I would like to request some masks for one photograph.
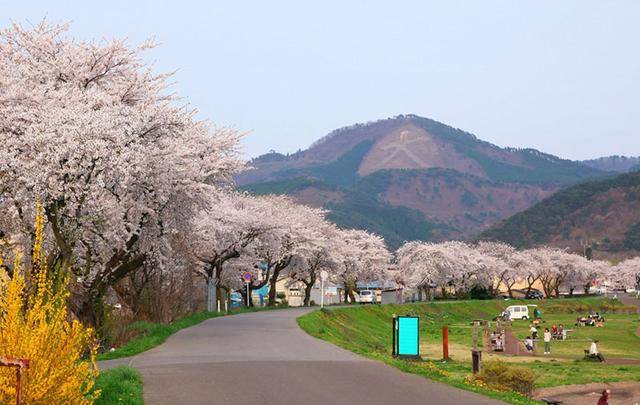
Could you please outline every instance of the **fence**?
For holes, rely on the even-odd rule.
[[[22,405],[22,375],[23,371],[29,368],[29,359],[15,359],[0,357],[0,366],[8,367],[12,367],[16,368],[16,405]]]

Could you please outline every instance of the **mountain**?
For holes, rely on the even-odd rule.
[[[592,246],[598,256],[608,258],[624,256],[640,251],[640,171],[603,179],[585,182],[559,191],[536,205],[501,222],[480,234],[479,239],[504,241],[520,248],[526,248],[544,244],[581,252],[585,246]]]
[[[331,210],[330,217],[340,225],[368,229],[381,234],[393,248],[410,239],[438,240],[469,237],[505,218],[529,207],[562,187],[595,177],[606,175],[604,171],[574,161],[566,160],[532,149],[502,148],[479,139],[469,133],[426,118],[413,115],[403,115],[398,117],[337,129],[313,144],[306,150],[289,155],[271,152],[251,160],[252,169],[241,174],[235,179],[240,186],[255,193],[281,193],[291,195],[299,201]]]
[[[640,157],[630,157],[614,155],[614,156],[603,157],[595,159],[581,161],[582,163],[588,166],[602,171],[619,172],[627,172],[640,170]]]

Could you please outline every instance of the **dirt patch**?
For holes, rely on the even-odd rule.
[[[564,405],[581,405],[596,404],[603,390],[607,389],[611,389],[611,396],[609,402],[612,405],[637,405],[640,401],[640,382],[619,382],[617,383],[593,383],[582,385],[573,385],[539,389],[534,392],[534,398],[538,400],[542,398],[552,399],[562,401]]]
[[[505,335],[504,354],[514,356],[529,356],[533,357],[533,354],[529,353],[524,346],[524,345],[517,337],[511,329],[505,329]]]

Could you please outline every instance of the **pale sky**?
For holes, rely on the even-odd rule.
[[[567,158],[580,159],[615,154],[640,155],[640,1],[501,1],[363,1],[167,1],[111,0],[106,2],[82,1],[28,1],[0,0],[0,24],[4,27],[11,22],[36,23],[44,17],[55,22],[72,21],[71,34],[79,39],[128,37],[133,45],[153,36],[163,45],[147,55],[159,71],[177,71],[175,90],[199,110],[199,118],[251,132],[245,140],[245,155],[253,157],[272,149],[289,153],[306,147],[335,128],[410,112],[425,116],[468,131],[500,146],[532,147]]]

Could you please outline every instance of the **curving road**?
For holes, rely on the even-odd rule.
[[[297,404],[316,405],[365,404],[370,405],[437,404],[499,404],[497,401],[403,372],[384,364],[366,359],[328,343],[309,336],[298,327],[295,319],[309,309],[289,309],[235,315],[211,319],[173,335],[163,344],[136,357],[100,362],[102,369],[119,364],[128,364],[140,370],[144,378],[144,394],[147,404],[201,404],[242,405],[246,404],[275,405]]]

